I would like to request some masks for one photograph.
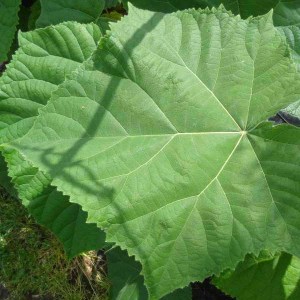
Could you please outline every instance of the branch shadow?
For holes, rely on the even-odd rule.
[[[76,141],[73,146],[63,153],[56,153],[54,147],[50,147],[42,153],[41,158],[42,163],[50,170],[49,174],[53,179],[55,174],[59,173],[60,178],[84,192],[87,198],[90,196],[94,198],[97,197],[97,201],[108,201],[118,213],[119,219],[124,220],[122,214],[122,209],[114,199],[116,196],[116,191],[102,183],[97,182],[95,176],[88,167],[75,161],[76,167],[82,168],[90,181],[96,181],[93,186],[79,180],[76,175],[66,171],[66,166],[70,167],[75,157],[85,144],[87,138],[95,136],[109,108],[110,104],[114,101],[116,92],[123,78],[115,75],[119,73],[118,66],[112,65],[109,66],[111,73],[111,79],[107,85],[100,103],[101,103],[91,119],[84,133]],[[129,60],[134,49],[141,43],[148,33],[155,29],[158,24],[163,18],[163,14],[155,14],[147,21],[140,25],[122,47],[122,49],[118,48],[122,53],[118,53],[118,57],[122,56],[122,63],[127,63]],[[124,225],[124,230],[131,241],[136,245],[138,243],[136,238],[132,232]],[[54,155],[61,157],[58,162],[54,165],[50,158]],[[38,150],[38,147],[28,146],[21,145],[24,148],[34,150],[34,149]],[[140,255],[145,257],[146,253],[142,252],[141,249],[138,249]],[[99,48],[96,52],[101,51]],[[147,265],[144,261],[144,266]]]

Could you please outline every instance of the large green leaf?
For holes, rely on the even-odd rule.
[[[18,197],[22,200],[22,203],[39,224],[43,225],[52,231],[61,241],[67,255],[71,258],[85,251],[101,249],[105,243],[105,236],[104,232],[97,228],[95,224],[86,224],[87,217],[87,213],[82,211],[81,207],[77,204],[70,203],[68,197],[59,192],[55,188],[51,186],[51,178],[40,171],[22,158],[20,154],[15,150],[5,151],[5,156],[8,161],[9,176],[12,178],[12,182],[18,193]]]
[[[18,13],[21,0],[0,0],[0,63],[6,60],[6,59],[14,38],[15,37],[16,27],[18,23]]]
[[[95,25],[82,25],[70,22],[58,26],[41,29],[31,32],[19,34],[19,43],[20,47],[11,63],[9,64],[5,73],[0,80],[0,143],[16,138],[26,133],[34,121],[35,117],[38,113],[38,109],[44,106],[50,98],[52,91],[56,89],[58,85],[64,81],[67,75],[76,69],[86,60],[90,57],[100,39],[101,35],[99,28]]]
[[[152,299],[157,299],[195,280],[202,280],[227,268],[232,268],[249,252],[257,254],[263,249],[281,250],[300,255],[300,208],[299,204],[300,162],[300,129],[287,126],[274,126],[270,123],[261,123],[280,109],[297,100],[300,94],[299,75],[291,61],[287,47],[278,31],[274,28],[271,14],[259,18],[243,20],[222,10],[193,10],[166,15],[131,8],[128,17],[113,25],[109,36],[102,40],[101,47],[87,67],[62,84],[46,107],[42,109],[33,128],[25,138],[14,144],[34,165],[51,176],[55,185],[88,213],[88,220],[105,229],[108,241],[115,242],[141,262],[146,285]]]
[[[274,258],[263,253],[258,257],[251,255],[247,255],[245,262],[239,264],[235,271],[227,272],[220,277],[214,279],[214,283],[226,293],[236,297],[240,300],[281,300],[285,299],[292,300],[296,300],[300,299],[300,259],[294,256],[285,253],[277,254]]]
[[[39,109],[47,103],[52,92],[65,80],[66,76],[80,66],[94,51],[101,36],[99,29],[96,25],[82,25],[75,23],[65,23],[65,24],[20,34],[19,39],[20,48],[9,65],[7,71],[0,80],[0,125],[0,142],[10,141],[26,134],[34,121]],[[23,159],[17,151],[8,150],[5,154],[6,158],[9,162],[9,172],[20,199],[37,221],[52,230],[61,240],[67,253],[71,257],[83,251],[100,248],[104,242],[104,234],[92,224],[86,224],[86,213],[82,211],[79,205],[70,203],[68,197],[64,196],[53,187],[51,187],[51,179]],[[6,171],[3,166],[1,179],[7,178]]]
[[[145,286],[144,285],[144,278],[140,275],[141,271],[141,265],[135,261],[133,257],[129,257],[125,251],[123,251],[119,248],[115,248],[107,251],[108,267],[108,276],[111,282],[111,286],[110,297],[111,300],[144,300],[148,299],[148,294]],[[162,300],[187,300],[191,299],[192,295],[190,286],[189,288],[181,289],[177,290],[169,295],[165,296]]]
[[[85,23],[96,22],[99,18],[105,6],[105,0],[84,0],[86,1],[78,0],[41,0],[41,14],[37,22],[37,27],[43,27],[49,25],[57,24],[66,21],[76,21],[81,23]]]
[[[141,8],[164,12],[171,12],[180,9],[193,8],[217,7],[222,4],[229,10],[230,10],[235,14],[239,14],[243,19],[253,15],[254,16],[262,15],[268,12],[269,10],[274,9],[274,14],[273,18],[274,24],[286,38],[292,50],[294,60],[298,65],[300,71],[300,8],[299,1],[291,0],[211,0],[188,0],[184,1],[178,0],[158,0],[154,1],[142,0],[130,0],[134,5]]]

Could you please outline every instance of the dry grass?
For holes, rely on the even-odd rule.
[[[0,191],[0,282],[10,293],[10,300],[32,299],[33,294],[39,299],[82,300],[88,299],[91,300],[103,300],[108,299],[108,292],[109,286],[108,281],[105,275],[105,264],[99,255],[95,252],[89,252],[69,261],[66,257],[61,244],[49,231],[36,224],[19,202],[15,199],[11,198],[2,191]]]

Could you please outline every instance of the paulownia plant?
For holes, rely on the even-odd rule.
[[[285,253],[273,255],[264,251],[257,257],[247,256],[245,262],[239,264],[235,271],[227,271],[219,278],[214,278],[214,283],[225,292],[240,299],[250,300],[255,299],[259,300],[272,299],[278,300],[282,299],[297,300],[300,296],[300,288],[299,284],[300,276],[300,262],[299,258]]]
[[[7,142],[24,135],[33,124],[39,108],[46,104],[50,97],[52,91],[56,89],[58,84],[64,81],[66,75],[69,74],[91,55],[100,39],[101,35],[99,27],[95,25],[83,25],[75,23],[66,23],[53,27],[19,35],[19,41],[20,47],[9,66],[6,72],[0,79],[1,93],[0,91],[1,130],[0,143]],[[32,166],[29,162],[25,160],[15,151],[6,151],[6,157],[9,161],[9,174],[13,179],[13,183],[23,204],[28,208],[30,213],[42,224],[51,229],[62,241],[67,253],[71,257],[85,250],[90,250],[102,246],[104,242],[104,236],[93,224],[85,225],[86,213],[82,212],[79,205],[70,204],[68,198],[57,192],[55,188],[50,186],[51,178]],[[6,178],[4,173],[1,178]],[[49,72],[51,67],[53,73]]]
[[[41,109],[33,127],[25,137],[12,144],[27,160],[54,179],[52,184],[88,212],[88,221],[95,223],[106,232],[108,242],[115,242],[141,262],[146,285],[152,299],[157,299],[177,288],[183,287],[191,281],[199,280],[228,268],[232,268],[249,252],[257,254],[263,249],[280,250],[299,255],[299,217],[299,129],[289,125],[276,126],[264,121],[271,115],[299,98],[299,76],[289,56],[289,51],[281,36],[273,25],[272,14],[246,20],[234,16],[222,9],[185,11],[169,15],[138,10],[131,8],[130,15],[112,26],[111,32],[101,42],[97,52],[83,68],[79,69],[54,92],[46,107]]]
[[[42,26],[68,20],[93,21],[102,27],[67,23],[20,35],[20,49],[0,81],[0,96],[1,148],[8,164],[9,173],[21,199],[38,221],[47,226],[59,236],[71,257],[84,250],[105,247],[103,229],[107,234],[106,241],[115,243],[128,251],[141,265],[118,248],[108,251],[109,276],[113,282],[111,299],[147,299],[158,299],[178,288],[184,287],[191,281],[200,280],[229,268],[233,269],[249,252],[245,262],[239,264],[236,271],[226,272],[214,283],[228,293],[243,299],[265,295],[265,299],[298,299],[297,281],[286,276],[283,291],[273,290],[273,284],[266,281],[270,276],[279,282],[286,265],[291,271],[299,259],[288,254],[274,254],[281,250],[299,256],[299,129],[288,125],[276,125],[265,121],[280,109],[299,99],[299,77],[290,56],[297,62],[298,41],[290,36],[288,48],[282,31],[290,30],[291,22],[297,27],[298,9],[291,1],[282,1],[275,5],[272,1],[263,7],[253,0],[250,6],[222,3],[244,18],[251,14],[260,15],[275,7],[274,14],[243,20],[223,9],[189,10],[168,15],[130,8],[128,17],[113,25],[105,37],[101,38],[103,29],[99,20],[99,10],[92,10],[88,2],[48,1],[49,9],[42,2],[42,14],[39,20],[47,20]],[[218,6],[220,1],[183,2],[170,1],[172,10],[194,7]],[[180,289],[167,297],[171,299],[190,299],[190,289]],[[265,277],[256,276],[250,284],[248,294],[243,287],[252,269],[260,270]],[[138,6],[157,11],[163,8],[158,3],[132,1]],[[57,15],[51,9],[56,6],[64,6],[66,13]],[[270,255],[257,257],[262,249],[269,249]],[[77,4],[74,14],[68,14],[72,6]],[[268,287],[261,293],[262,281]],[[269,266],[276,266],[276,276]],[[128,271],[119,274],[118,267]],[[100,39],[98,50],[91,56]],[[276,21],[280,14],[282,25]],[[106,7],[114,5],[107,0]]]
[[[155,11],[168,12],[172,12],[177,10],[191,8],[196,7],[194,8],[216,7],[222,4],[229,10],[245,19],[250,16],[255,16],[262,15],[273,9],[273,20],[274,24],[278,29],[286,38],[292,50],[292,55],[296,63],[300,64],[300,8],[299,1],[291,0],[267,0],[263,1],[259,0],[238,0],[234,1],[230,0],[188,0],[184,1],[178,0],[158,0],[154,1],[140,0],[131,0],[130,2],[138,7]]]
[[[16,27],[18,23],[18,13],[21,0],[0,0],[0,34],[1,38],[0,49],[0,63],[7,59],[7,54],[9,51],[14,39]]]

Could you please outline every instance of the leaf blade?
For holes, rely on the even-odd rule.
[[[133,255],[142,263],[145,280],[151,299],[156,299],[187,285],[190,281],[201,280],[226,268],[233,267],[249,252],[257,254],[267,247],[298,253],[297,232],[285,231],[290,213],[284,210],[285,217],[281,218],[268,180],[253,146],[266,145],[260,138],[252,144],[244,126],[255,127],[270,114],[299,97],[298,76],[289,57],[286,46],[272,23],[271,14],[257,19],[242,20],[222,10],[188,11],[170,15],[157,14],[131,8],[132,12],[119,23],[112,25],[112,34],[103,41],[93,60],[57,90],[47,106],[43,109],[32,131],[16,147],[34,164],[53,178],[53,184],[80,204],[89,215],[89,221],[95,222],[106,231],[108,240],[116,243]],[[244,71],[243,59],[249,61],[246,67],[253,71],[253,54],[258,53],[263,64],[256,66],[259,76],[265,76],[264,85],[253,86],[253,73]],[[220,58],[213,52],[225,48],[227,52],[225,62],[229,68],[220,68]],[[271,49],[271,55],[265,56],[263,49]],[[218,29],[216,36],[204,33]],[[291,206],[299,213],[294,204],[295,199],[290,198]],[[254,90],[257,97],[250,108]],[[295,158],[300,152],[290,148]],[[202,55],[194,62],[199,48]],[[300,131],[296,131],[293,138],[298,137]],[[215,68],[206,68],[207,62]],[[183,43],[182,32],[187,38]],[[242,38],[243,43],[234,43]],[[274,150],[271,144],[267,150]],[[296,187],[289,183],[291,190]]]
[[[7,60],[7,55],[13,42],[16,30],[16,27],[18,23],[18,15],[19,7],[21,3],[21,0],[0,0],[0,32],[1,36],[0,53],[0,62]]]

